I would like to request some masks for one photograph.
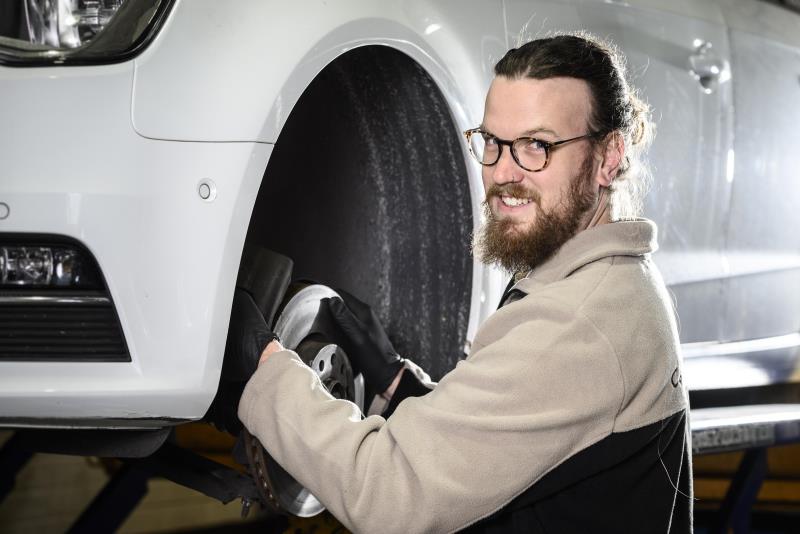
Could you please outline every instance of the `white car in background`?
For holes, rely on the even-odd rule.
[[[630,76],[654,110],[659,129],[649,159],[655,179],[644,213],[659,224],[661,249],[654,257],[676,299],[693,407],[782,400],[796,394],[800,373],[800,237],[797,130],[800,119],[800,17],[795,1],[723,0],[406,1],[124,0],[0,0],[0,425],[9,427],[125,429],[159,428],[204,418],[218,389],[233,292],[246,243],[283,254],[294,261],[293,280],[307,280],[284,297],[285,283],[268,289],[261,303],[272,310],[306,287],[317,299],[326,286],[344,288],[369,301],[386,323],[396,347],[438,378],[456,364],[482,320],[494,311],[505,283],[502,273],[475,263],[469,253],[471,234],[480,221],[482,192],[479,166],[469,159],[461,132],[479,124],[494,63],[517,42],[556,31],[584,29],[615,41],[627,57]],[[292,328],[302,328],[315,318],[308,298]],[[250,281],[271,276],[268,260],[263,274],[247,266]]]

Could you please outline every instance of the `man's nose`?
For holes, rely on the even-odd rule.
[[[499,159],[494,166],[489,167],[492,171],[492,178],[493,182],[499,185],[521,181],[523,177],[523,171],[516,162],[513,157],[509,146],[503,146]]]

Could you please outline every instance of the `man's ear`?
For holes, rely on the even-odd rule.
[[[596,177],[598,184],[604,187],[609,187],[618,173],[624,159],[625,151],[624,139],[620,133],[615,131],[610,133],[602,148],[600,166]]]

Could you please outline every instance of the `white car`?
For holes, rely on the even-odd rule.
[[[293,280],[307,280],[301,287],[342,287],[367,300],[378,310],[399,350],[439,377],[456,364],[480,323],[495,310],[505,282],[503,274],[474,262],[469,253],[471,234],[480,222],[483,193],[478,165],[470,160],[461,132],[479,124],[494,63],[515,43],[558,30],[586,30],[615,41],[628,58],[630,77],[653,108],[659,130],[649,158],[655,179],[644,213],[659,224],[661,250],[654,257],[676,299],[687,366],[684,375],[696,405],[732,404],[742,390],[777,401],[800,376],[800,255],[797,126],[800,122],[800,18],[795,1],[717,0],[712,2],[642,0],[336,1],[283,2],[259,0],[3,0],[0,11],[0,425],[11,427],[133,429],[158,428],[203,418],[218,388],[233,292],[245,242],[280,253],[294,260]],[[294,326],[302,331],[313,318],[313,309]]]

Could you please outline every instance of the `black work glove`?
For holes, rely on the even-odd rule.
[[[385,392],[403,366],[403,361],[389,340],[384,329],[374,311],[366,304],[344,291],[338,291],[342,298],[337,297],[321,299],[321,308],[327,310],[334,325],[339,331],[337,342],[345,350],[356,370],[363,374],[367,386],[377,394]]]
[[[268,344],[278,337],[270,329],[250,294],[244,290],[237,288],[235,290],[220,382],[217,393],[205,418],[210,421],[218,428],[235,435],[240,432],[242,425],[238,418],[238,404],[245,385],[257,368],[261,355]]]
[[[277,335],[271,331],[258,307],[249,293],[238,286],[235,290],[227,339],[222,373],[223,379],[231,381],[247,381],[256,370],[261,355],[268,344],[273,340],[278,339]]]

